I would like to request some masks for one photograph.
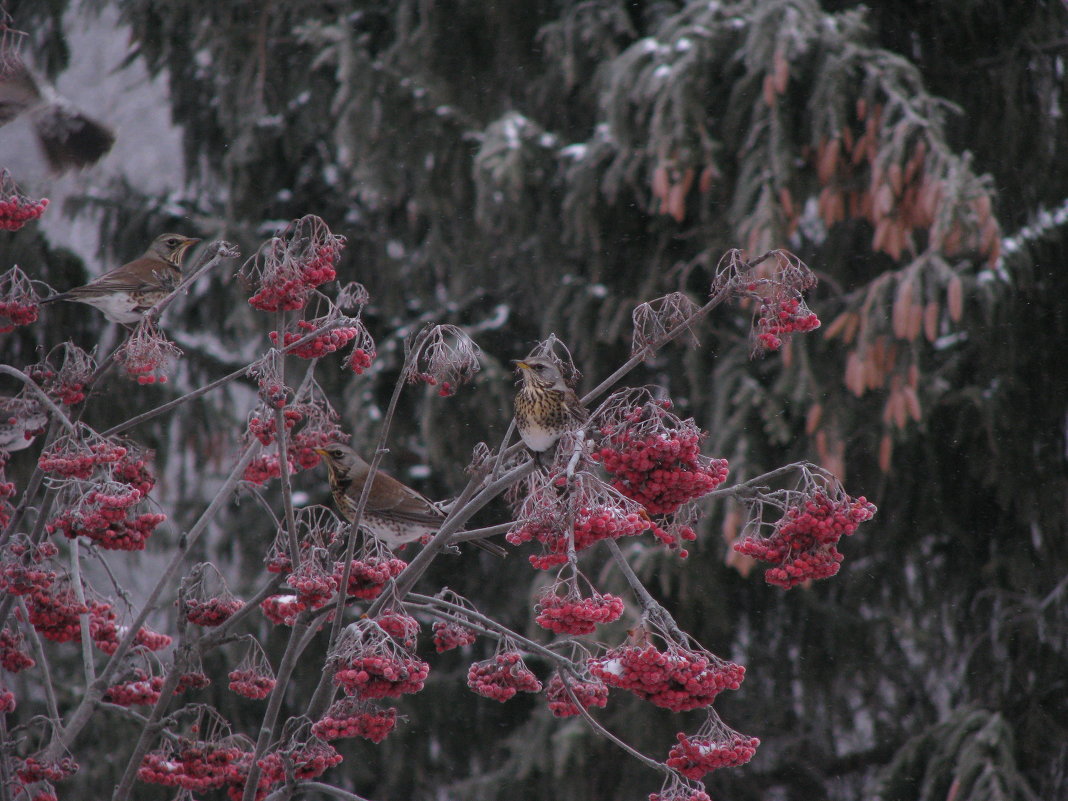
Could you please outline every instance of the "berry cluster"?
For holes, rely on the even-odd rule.
[[[874,516],[876,508],[862,496],[856,499],[845,496],[835,501],[821,490],[817,490],[797,505],[788,507],[784,516],[775,525],[772,533],[767,539],[754,535],[745,537],[734,544],[735,551],[777,565],[765,571],[765,580],[769,583],[788,589],[809,579],[827,578],[836,574],[844,557],[835,547],[841,537],[853,534],[857,527]]]
[[[164,371],[169,369],[170,364],[182,354],[181,350],[164,336],[153,321],[146,318],[138,326],[132,335],[114,354],[115,361],[124,369],[128,377],[143,385],[167,382],[168,378]]]
[[[0,199],[0,230],[13,231],[19,230],[27,223],[42,216],[50,201],[46,198],[35,201],[17,193]]]
[[[261,406],[248,420],[248,432],[255,437],[265,446],[271,446],[275,441],[277,431],[275,414]],[[290,430],[305,417],[301,410],[293,408],[288,408],[283,411],[284,426],[288,432]]]
[[[303,344],[288,351],[289,354],[301,358],[310,359],[319,358],[342,348],[356,337],[358,330],[354,327],[337,327],[323,333]],[[298,330],[285,332],[280,338],[278,331],[271,331],[268,336],[276,347],[287,348],[311,332],[318,330],[327,322],[327,318],[320,318],[316,320],[299,320],[296,324]]]
[[[14,712],[16,708],[16,699],[14,694],[11,690],[0,684],[0,714],[8,714]]]
[[[760,743],[759,738],[747,737],[736,732],[718,736],[699,736],[689,737],[680,731],[677,735],[678,743],[670,749],[666,764],[690,779],[699,779],[707,773],[719,768],[740,766],[750,761]]]
[[[297,310],[303,307],[314,288],[336,277],[336,265],[345,240],[341,237],[333,235],[322,220],[311,214],[297,221],[284,235],[274,238],[260,254],[252,270],[258,273],[260,288],[248,301],[253,307],[265,311]]]
[[[348,695],[363,699],[397,697],[403,694],[420,692],[429,671],[429,664],[415,657],[407,655],[369,654],[354,656],[343,662],[343,666],[335,672],[333,680]]]
[[[45,528],[50,534],[58,532],[71,539],[83,534],[105,550],[143,551],[147,540],[158,526],[167,518],[161,513],[144,513],[128,517],[123,516],[116,519],[116,513],[121,510],[113,506],[95,508],[88,505],[69,509],[47,523]]]
[[[72,406],[84,400],[86,387],[96,368],[95,361],[87,352],[68,342],[54,348],[44,360],[27,367],[25,373],[52,398],[63,405]]]
[[[174,693],[176,695],[192,690],[202,689],[208,686],[212,683],[210,678],[203,671],[193,671],[180,674]]]
[[[281,625],[293,625],[297,616],[307,608],[296,595],[272,595],[262,601],[260,606],[266,618],[273,623]]]
[[[407,567],[407,563],[400,559],[375,556],[368,556],[362,559],[357,559],[352,561],[347,589],[347,596],[363,600],[370,600],[379,596],[389,580],[398,575]],[[343,576],[344,562],[336,562],[333,575],[340,582]]]
[[[658,706],[678,712],[709,706],[723,689],[738,689],[744,677],[744,667],[677,646],[663,652],[650,645],[643,647],[637,646],[622,646],[588,662],[593,675],[613,687],[627,690]]]
[[[0,667],[9,672],[15,673],[35,665],[35,661],[27,654],[21,650],[23,638],[18,628],[14,631],[6,627],[0,630]]]
[[[239,695],[255,700],[266,698],[274,688],[277,682],[275,678],[256,668],[240,668],[232,671],[228,674],[230,690]]]
[[[54,582],[57,574],[55,570],[50,569],[50,559],[59,551],[52,542],[44,542],[34,548],[26,539],[13,539],[4,549],[0,567],[0,592],[16,595],[27,595],[35,592],[47,590]]]
[[[265,484],[269,480],[281,477],[281,467],[279,459],[275,452],[260,455],[252,460],[247,467],[243,475],[243,480],[259,485]],[[291,475],[295,470],[291,463],[286,464]]]
[[[267,790],[286,781],[287,763],[292,765],[293,775],[296,780],[308,780],[318,777],[328,769],[340,763],[343,758],[332,746],[317,738],[283,752],[272,752],[258,762],[261,772],[258,788]]]
[[[332,704],[323,717],[312,726],[312,734],[326,741],[345,738],[360,737],[379,743],[392,731],[396,724],[397,716],[396,708],[382,708],[351,697],[344,697]]]
[[[754,331],[756,342],[755,351],[777,351],[783,344],[783,338],[795,333],[809,332],[820,327],[821,323],[816,314],[808,309],[799,297],[783,297],[776,299],[762,301]]]
[[[376,623],[402,647],[408,650],[415,650],[416,642],[419,631],[419,622],[413,617],[401,612],[392,611],[383,613],[374,619]]]
[[[672,514],[683,504],[710,492],[726,480],[728,469],[726,460],[703,457],[699,452],[700,431],[688,420],[675,430],[668,430],[637,437],[625,427],[608,431],[604,446],[593,454],[613,477],[612,486],[628,497],[639,502],[652,514]]]
[[[232,597],[218,596],[200,600],[192,598],[185,600],[185,617],[191,623],[205,627],[213,627],[221,625],[244,606],[244,602]]]
[[[538,598],[538,613],[535,620],[542,627],[560,634],[589,634],[595,631],[596,625],[612,622],[619,618],[624,610],[624,604],[621,598],[608,594],[595,593],[590,598],[581,598],[574,595],[559,596],[551,591]]]
[[[555,717],[569,717],[579,715],[581,710],[575,705],[567,691],[564,681],[558,672],[552,675],[546,687],[546,693],[549,709]],[[579,680],[569,679],[567,683],[581,707],[587,710],[592,707],[604,708],[607,704],[608,696],[608,687],[600,680]]]
[[[510,650],[498,653],[495,657],[472,664],[469,669],[467,680],[468,686],[479,695],[501,702],[511,699],[518,691],[531,692],[539,692],[542,688],[542,684],[526,666],[519,651]]]
[[[651,526],[651,522],[637,513],[628,513],[619,507],[608,505],[593,506],[578,509],[574,524],[574,545],[576,552],[583,550],[604,539],[613,539],[641,534]],[[544,570],[568,562],[568,533],[563,521],[527,520],[506,535],[506,540],[514,546],[532,540],[537,540],[545,546],[545,553],[528,557],[535,568]]]
[[[77,601],[74,591],[69,587],[52,586],[48,591],[35,591],[26,596],[28,621],[40,635],[51,641],[59,643],[73,641],[79,637],[79,616],[88,612],[88,607]]]
[[[186,743],[175,750],[153,751],[145,755],[137,773],[138,779],[147,783],[178,787],[195,792],[204,792],[241,780],[242,774],[239,767],[248,761],[250,754],[238,748],[210,742]]]
[[[89,479],[97,466],[110,466],[122,460],[126,455],[127,449],[117,443],[102,439],[91,443],[87,446],[70,438],[63,438],[41,454],[38,460],[38,466],[42,471],[64,478]]]
[[[698,788],[690,787],[679,783],[668,786],[662,789],[660,793],[653,793],[649,795],[649,801],[712,801],[711,797],[705,792]]]
[[[88,609],[90,638],[98,649],[107,654],[113,654],[118,648],[120,639],[125,635],[128,629],[117,625],[117,616],[110,604],[90,600]],[[172,638],[168,635],[153,631],[142,626],[135,635],[134,644],[150,651],[158,651],[171,645]]]
[[[314,556],[303,560],[297,570],[290,573],[286,580],[286,584],[296,592],[298,601],[303,609],[317,609],[322,607],[333,597],[339,586],[339,578],[326,573]]]
[[[374,347],[356,347],[349,355],[346,361],[346,366],[354,373],[358,375],[361,374],[371,366],[377,354]]]
[[[24,300],[6,299],[0,294],[0,334],[10,332],[16,327],[31,324],[38,319],[39,307],[37,303]]]
[[[126,707],[135,705],[150,706],[155,704],[159,700],[164,682],[163,676],[149,676],[143,669],[135,668],[132,672],[131,678],[108,687],[103,694],[103,701]]]
[[[473,644],[478,637],[475,632],[457,623],[449,621],[437,621],[432,625],[433,635],[433,641],[437,652],[442,653],[456,648]]]
[[[21,784],[31,784],[42,781],[56,782],[61,781],[77,772],[79,767],[76,761],[70,756],[54,760],[39,760],[32,756],[27,756],[16,769],[16,775]]]

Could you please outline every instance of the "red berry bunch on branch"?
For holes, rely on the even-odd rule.
[[[612,478],[612,484],[619,492],[643,505],[649,514],[670,515],[686,503],[710,492],[725,481],[728,469],[726,460],[707,458],[700,453],[699,444],[703,434],[692,419],[683,421],[670,411],[670,402],[652,399],[645,391],[624,390],[608,399],[597,416],[602,421],[599,429],[604,438],[601,447],[593,454]]]
[[[754,354],[777,350],[782,347],[784,339],[795,333],[805,333],[819,328],[821,323],[817,315],[808,308],[801,296],[782,297],[761,301],[754,326],[755,343]]]
[[[469,383],[481,368],[481,348],[460,328],[453,325],[428,325],[406,342],[406,349],[416,354],[414,358],[409,358],[405,376],[409,383],[422,383],[438,387],[438,394],[443,397],[454,395],[461,384]]]
[[[570,576],[560,575],[554,583],[539,596],[535,621],[544,628],[562,634],[582,635],[593,633],[598,625],[613,622],[621,616],[624,610],[623,599],[609,594],[600,594],[573,564],[564,568],[562,573],[570,572]],[[580,583],[585,583],[591,590],[589,597],[582,597]]]
[[[240,767],[251,756],[248,752],[233,745],[227,745],[222,742],[194,741],[182,738],[177,745],[168,745],[162,749],[146,753],[137,772],[137,778],[142,782],[182,788],[194,792],[204,792],[226,786],[242,779]]]
[[[324,741],[355,737],[362,737],[378,744],[394,729],[397,719],[397,709],[392,707],[381,708],[370,702],[351,697],[343,697],[332,704],[323,717],[312,725],[312,733]]]
[[[67,406],[73,406],[85,400],[85,390],[91,379],[96,368],[95,360],[85,351],[69,341],[52,349],[42,361],[27,367],[25,372],[57,403]]]
[[[0,592],[16,595],[27,595],[35,592],[48,590],[56,579],[57,574],[51,560],[59,551],[54,544],[46,541],[35,547],[26,535],[16,535],[0,549]]]
[[[349,325],[339,325],[323,330],[338,319],[336,315],[329,315],[311,320],[298,320],[280,335],[278,331],[269,331],[269,338],[277,348],[290,348],[286,353],[300,358],[309,359],[319,358],[340,349],[356,338],[363,323],[357,320],[351,320]],[[320,332],[314,338],[295,347],[289,347],[314,332]]]
[[[215,566],[208,562],[196,564],[185,580],[179,595],[179,612],[188,622],[204,627],[213,627],[221,625],[244,606],[244,602],[234,596],[230,591],[225,580]]]
[[[68,642],[76,639],[80,636],[79,616],[89,612],[88,606],[78,600],[67,576],[59,579],[47,589],[33,591],[25,596],[29,624],[43,637],[54,642]]]
[[[127,376],[142,385],[168,382],[167,372],[183,352],[165,337],[154,321],[146,317],[141,320],[134,331],[126,341],[116,352],[114,357],[118,365],[125,370]]]
[[[113,438],[104,438],[83,424],[79,423],[74,433],[57,438],[53,444],[39,456],[38,465],[41,470],[59,478],[68,479],[89,479],[101,467],[105,479],[110,478],[111,468],[122,460],[127,454],[127,448]]]
[[[29,222],[42,216],[49,203],[49,199],[32,200],[20,191],[13,178],[6,169],[0,169],[0,230],[17,231]]]
[[[400,574],[408,566],[406,562],[383,551],[381,554],[368,553],[360,558],[352,560],[347,591],[348,597],[366,600],[370,600],[379,596],[390,579]],[[343,576],[344,562],[336,562],[333,574],[340,582]]]
[[[19,628],[12,629],[5,627],[0,632],[0,667],[9,672],[15,673],[35,665],[35,660],[22,650],[24,638]]]
[[[678,712],[710,706],[720,692],[727,689],[737,690],[744,678],[745,667],[723,660],[692,642],[684,633],[678,632],[681,642],[664,631],[664,626],[654,625],[648,618],[633,636],[646,641],[642,644],[622,645],[588,661],[590,672],[610,686],[626,690],[658,706]],[[653,633],[665,642],[666,646],[662,651],[650,642]]]
[[[477,639],[477,634],[470,629],[458,623],[447,621],[437,621],[432,625],[434,647],[438,653],[443,653],[449,650],[473,644]]]
[[[39,304],[40,299],[33,286],[31,281],[19,267],[15,266],[0,275],[0,334],[11,332],[16,327],[30,324],[38,320]]]
[[[515,546],[534,539],[544,545],[544,553],[528,557],[536,569],[547,569],[569,562],[569,552],[581,552],[601,540],[638,535],[651,528],[652,524],[639,505],[625,497],[588,472],[580,471],[575,474],[570,482],[558,475],[540,475],[534,477],[516,515],[516,522],[505,538]]]
[[[517,692],[540,692],[543,685],[526,666],[520,653],[510,644],[503,641],[495,657],[471,665],[468,672],[467,682],[469,687],[478,694],[496,701],[504,702],[514,697]]]
[[[315,287],[336,278],[336,266],[345,241],[343,237],[334,235],[319,217],[308,215],[293,222],[286,231],[265,243],[258,254],[242,268],[242,275],[258,288],[248,301],[253,307],[263,311],[283,311],[303,308]]]
[[[430,668],[427,664],[396,644],[388,634],[374,622],[366,619],[349,625],[343,632],[328,660],[334,671],[333,681],[348,695],[363,699],[393,697],[421,691]]]
[[[242,660],[228,675],[230,690],[239,695],[255,700],[266,698],[274,688],[276,684],[275,674],[266,655],[257,640],[249,638],[249,648]]]
[[[555,717],[569,717],[579,715],[580,710],[575,701],[583,708],[588,710],[592,707],[605,708],[607,704],[609,689],[603,681],[590,677],[580,680],[564,676],[559,672],[554,672],[546,686],[545,692],[550,710]],[[568,691],[568,687],[574,695],[574,701]]]
[[[708,773],[719,768],[740,766],[750,761],[760,743],[759,739],[742,735],[727,726],[710,707],[708,720],[695,735],[689,736],[681,732],[677,736],[678,743],[670,749],[666,764],[688,778],[699,779]]]
[[[855,499],[846,494],[834,477],[829,474],[806,472],[800,489],[762,496],[751,504],[750,519],[742,536],[733,546],[737,552],[774,564],[765,573],[766,582],[788,589],[808,580],[825,578],[836,575],[844,558],[836,547],[841,537],[852,535],[861,523],[872,519],[877,509],[862,496]],[[765,506],[782,509],[784,515],[771,526],[771,534],[765,537],[761,533]]]

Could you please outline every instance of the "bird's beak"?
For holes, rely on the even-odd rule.
[[[322,448],[313,448],[313,451],[320,455],[320,456],[327,459],[327,453],[326,449]]]
[[[530,369],[530,365],[522,360],[513,360],[514,367],[525,369]]]
[[[182,245],[186,248],[190,247],[202,241],[202,238],[188,238],[186,242]]]

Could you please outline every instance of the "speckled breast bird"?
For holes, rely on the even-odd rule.
[[[437,531],[446,515],[426,497],[379,469],[375,476],[361,520],[361,526],[390,548],[418,540]],[[350,447],[339,443],[334,443],[316,450],[326,463],[332,496],[339,511],[346,520],[352,521],[371,466]],[[504,556],[507,552],[500,546],[479,540],[469,540],[471,544],[498,556]]]
[[[23,114],[28,115],[47,161],[54,172],[60,173],[70,168],[81,168],[94,163],[109,151],[116,138],[112,130],[75,108],[65,99],[58,95],[52,86],[35,74],[16,56],[10,56],[0,64],[0,127]]]
[[[538,357],[521,360],[514,362],[523,384],[514,398],[515,421],[523,442],[538,455],[553,447],[564,432],[580,428],[588,418],[589,414],[572,388],[567,385],[558,368],[548,359]]]
[[[137,323],[145,312],[173,291],[179,284],[182,276],[181,266],[186,250],[202,240],[168,232],[157,237],[142,256],[102,275],[87,284],[43,299],[42,304],[62,300],[85,303],[98,309],[110,320],[127,325]]]
[[[19,397],[0,396],[0,464],[3,460],[3,455],[27,448],[38,434],[44,430],[48,417],[42,405],[35,400]]]

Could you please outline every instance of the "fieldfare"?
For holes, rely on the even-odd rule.
[[[390,548],[418,540],[435,532],[445,518],[445,513],[423,495],[382,471],[377,471],[361,520],[361,526]],[[347,520],[352,521],[370,469],[369,464],[350,447],[339,443],[333,443],[315,450],[322,456],[327,468],[332,497],[339,511]],[[502,547],[480,540],[469,540],[471,544],[498,556],[505,556],[507,552]]]
[[[187,249],[202,240],[168,232],[158,237],[141,257],[102,275],[85,285],[42,299],[42,303],[64,300],[85,303],[98,309],[110,320],[126,325],[137,323],[145,312],[172,292],[179,284],[182,276],[181,263]]]
[[[552,448],[564,432],[580,428],[588,418],[589,414],[572,388],[568,386],[556,365],[547,358],[534,357],[515,361],[523,384],[515,396],[514,404],[516,424],[523,442],[536,454],[540,454]]]
[[[53,87],[32,72],[16,55],[0,62],[0,127],[23,114],[27,113],[51,170],[60,173],[71,167],[82,168],[95,162],[109,151],[116,137],[109,128],[87,116],[57,94]]]

